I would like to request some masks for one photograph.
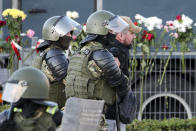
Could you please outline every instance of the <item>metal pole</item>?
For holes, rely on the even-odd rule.
[[[104,9],[103,8],[103,0],[94,0],[94,5],[93,12],[100,10]]]
[[[93,7],[93,11],[94,13],[97,9],[97,0],[94,0]]]
[[[97,0],[97,10],[102,10],[103,8],[103,0]]]
[[[22,7],[22,0],[12,0],[12,8],[21,9]]]

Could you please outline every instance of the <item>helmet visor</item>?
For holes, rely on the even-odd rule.
[[[104,24],[106,28],[116,33],[127,33],[129,29],[129,24],[126,23],[122,18],[117,15],[117,16],[112,17],[110,20],[105,22]]]
[[[76,32],[73,34],[77,36],[81,33],[82,29],[82,28],[80,24],[70,18],[66,16],[61,16],[53,25],[56,32],[60,34],[61,37],[65,35],[71,31]]]
[[[3,92],[2,100],[12,103],[14,103],[18,101],[22,96],[27,89],[28,88],[27,83],[26,81],[22,80],[18,81],[8,81],[5,86],[5,88]]]

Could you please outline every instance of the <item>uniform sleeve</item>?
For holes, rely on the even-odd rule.
[[[50,80],[50,81],[54,82],[52,81],[58,81],[64,79],[67,74],[68,63],[68,59],[67,59],[65,54],[62,50],[56,49],[52,49],[48,51],[43,59],[42,69],[45,74],[46,72],[46,74]]]
[[[123,96],[128,93],[126,92],[129,90],[128,85],[128,78],[122,72],[118,66],[115,62],[113,55],[111,53],[104,49],[100,49],[102,50],[97,50],[92,53],[89,60],[90,60],[88,65],[90,65],[90,62],[93,61],[94,65],[94,69],[98,69],[99,70],[95,70],[97,74],[101,75],[111,86],[116,87],[117,92],[119,96]],[[92,72],[90,68],[89,70]]]
[[[9,110],[4,110],[6,111],[0,112],[0,128],[5,120],[6,122],[6,120],[8,116]]]

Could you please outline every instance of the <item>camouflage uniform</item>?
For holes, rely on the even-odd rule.
[[[40,53],[41,59],[41,65],[40,69],[46,74],[50,81],[51,85],[49,95],[49,100],[56,101],[61,109],[65,104],[66,98],[65,100],[64,79],[67,76],[68,60],[66,56],[64,51],[68,49],[69,47],[70,42],[72,39],[72,35],[76,36],[80,34],[81,30],[81,25],[75,21],[66,16],[54,16],[45,21],[45,22],[43,26],[42,33],[42,37],[45,41],[39,45],[37,49],[42,53]]]
[[[57,81],[56,79],[57,79],[54,75],[46,62],[46,60],[43,60],[41,65],[41,69],[43,73],[44,72],[50,81],[50,86],[51,84],[49,92],[49,100],[53,101],[58,103],[60,109],[61,108],[65,105],[66,98],[65,95],[65,78],[64,78],[61,80]],[[46,49],[46,51],[48,51],[54,48],[59,50],[63,50],[57,47],[53,46]]]
[[[47,130],[55,131],[56,127],[60,125],[62,117],[62,112],[58,109],[58,105],[56,103],[49,101],[45,101],[48,97],[49,91],[49,82],[45,74],[39,70],[35,68],[31,67],[23,67],[25,68],[20,69],[13,73],[6,84],[5,89],[3,95],[3,99],[4,101],[12,103],[10,107],[11,108],[0,113],[0,131],[10,130],[8,129],[19,131],[49,131]]]

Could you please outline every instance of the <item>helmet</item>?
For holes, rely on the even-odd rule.
[[[74,35],[78,36],[81,32],[82,30],[82,26],[78,23],[70,18],[66,16],[54,16],[52,17],[47,20],[46,21],[43,26],[42,31],[42,39],[47,40],[55,41],[59,40],[59,37],[62,37],[71,31],[73,31]]]
[[[33,99],[47,99],[49,94],[49,81],[44,73],[37,69],[33,67],[25,67],[21,69],[20,69],[13,73],[6,83],[2,99],[8,102],[14,103],[18,101],[20,98]]]
[[[113,31],[114,32],[118,32],[120,33],[126,31],[128,32],[129,26],[123,19],[118,16],[116,16],[112,13],[108,11],[104,10],[100,10],[95,12],[88,17],[86,25],[86,32],[89,34],[106,35],[107,35],[109,30]]]

